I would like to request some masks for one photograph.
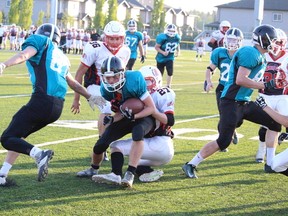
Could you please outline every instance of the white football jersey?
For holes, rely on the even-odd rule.
[[[100,75],[101,71],[101,66],[105,59],[106,59],[111,56],[116,56],[121,59],[124,63],[125,67],[130,57],[130,48],[125,45],[122,46],[115,55],[112,54],[110,50],[106,47],[102,41],[91,41],[85,45],[82,57],[81,58],[81,62],[85,65],[89,67],[93,64],[95,64],[97,71],[98,75]]]
[[[174,114],[174,110],[175,98],[176,97],[175,93],[172,89],[168,88],[162,88],[160,89],[159,89],[153,93],[151,95],[152,98],[158,111],[162,113],[166,113]],[[157,119],[156,124],[156,131],[160,126],[161,124]]]
[[[217,42],[219,47],[220,44],[221,45],[222,40],[223,41],[225,34],[224,34],[219,30],[215,30],[217,31],[212,32],[212,36],[211,34],[212,38],[214,38]]]

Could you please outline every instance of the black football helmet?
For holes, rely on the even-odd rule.
[[[104,60],[103,64],[102,62],[101,71],[101,79],[103,83],[105,89],[110,92],[115,92],[121,89],[124,85],[126,81],[125,76],[125,72],[124,65],[121,59],[115,56],[111,56]],[[108,80],[112,77],[114,77],[114,79],[112,80]]]
[[[35,33],[35,34],[47,36],[48,37],[54,42],[58,45],[60,43],[60,39],[61,35],[60,31],[56,25],[49,23],[45,23],[38,27]]]
[[[272,26],[270,25],[264,24],[259,26],[254,29],[252,39],[254,44],[260,45],[261,47],[269,52],[273,51],[274,48],[276,44],[277,38],[277,33],[276,29]]]

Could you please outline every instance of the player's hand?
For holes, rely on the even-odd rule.
[[[207,82],[207,80],[204,81],[204,87],[203,85],[204,88],[204,92],[205,90],[208,94],[209,92],[213,87],[213,84],[211,82]]]
[[[261,96],[257,97],[259,98],[256,98],[255,104],[263,109],[267,106],[265,99]]]
[[[276,83],[274,79],[272,79],[269,81],[264,83],[265,89],[272,89],[276,87]]]
[[[95,105],[99,106],[99,107],[103,108],[106,103],[106,101],[103,97],[94,95],[91,95],[87,100],[89,104],[89,105],[92,109],[94,112],[95,108],[94,109]]]
[[[132,109],[130,109],[127,107],[124,109],[123,110],[121,105],[120,108],[120,112],[122,113],[123,117],[124,117],[130,120],[131,121],[135,121],[135,117],[133,113],[132,114]]]
[[[145,62],[145,58],[147,58],[143,55],[142,54],[140,61],[142,64]]]
[[[0,63],[0,74],[1,76],[3,72],[6,67],[7,66],[3,63]]]
[[[111,110],[115,113],[119,111],[120,106],[120,102],[116,99],[112,99],[110,102],[111,106]]]
[[[104,125],[109,125],[113,123],[114,121],[114,117],[112,116],[105,116],[103,120],[103,125],[106,126]]]

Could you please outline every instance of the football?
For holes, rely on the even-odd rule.
[[[122,109],[125,110],[127,106],[129,110],[130,109],[131,109],[133,114],[134,114],[138,113],[144,109],[144,104],[140,99],[136,98],[130,98],[125,101],[124,102],[122,105]]]

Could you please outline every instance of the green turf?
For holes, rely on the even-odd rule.
[[[80,179],[75,177],[76,172],[88,167],[90,163],[90,153],[97,138],[82,139],[73,141],[67,139],[91,136],[97,137],[98,130],[78,129],[50,126],[30,136],[27,140],[34,144],[42,144],[62,140],[62,144],[50,145],[41,148],[50,148],[55,151],[55,155],[49,166],[49,175],[45,182],[37,182],[36,178],[37,170],[34,162],[29,156],[21,155],[12,169],[9,176],[17,182],[18,187],[0,188],[0,215],[168,215],[261,215],[286,215],[288,201],[286,195],[287,178],[278,174],[265,174],[263,170],[263,164],[255,164],[254,158],[258,145],[257,140],[251,139],[258,135],[258,125],[245,121],[242,127],[237,130],[243,137],[238,145],[231,144],[228,153],[218,153],[200,164],[198,168],[198,179],[186,179],[181,169],[182,165],[193,157],[207,141],[200,138],[216,134],[218,118],[201,118],[217,115],[216,101],[214,91],[208,94],[203,92],[203,84],[205,69],[209,64],[209,53],[206,53],[202,62],[195,62],[195,52],[182,50],[181,55],[175,59],[174,77],[172,87],[176,93],[176,101],[175,108],[176,122],[174,129],[176,135],[174,139],[175,155],[172,161],[167,165],[160,167],[164,171],[164,175],[158,182],[150,183],[140,183],[136,178],[133,190],[125,190],[120,187],[97,184],[88,179]],[[6,69],[0,79],[0,133],[6,128],[14,113],[24,104],[28,101],[31,88],[25,64]],[[82,97],[82,109],[80,114],[76,115],[72,114],[70,110],[73,94],[70,89],[66,99],[64,110],[60,120],[96,120],[99,112],[91,110],[86,101]],[[74,76],[80,59],[79,55],[68,55],[72,66],[71,71]],[[149,50],[149,55],[144,65],[155,65],[155,50]],[[0,50],[0,63],[15,53]],[[110,162],[104,162],[100,173],[110,173]],[[276,149],[278,153],[285,149],[288,144],[284,143]],[[213,78],[216,87],[219,74],[217,70]],[[0,153],[0,165],[4,160],[5,154]],[[135,70],[143,65],[137,60]],[[187,129],[185,133],[179,134],[181,129]],[[19,94],[24,97],[15,97]],[[126,170],[127,159],[124,166]],[[163,79],[165,84],[166,74]],[[14,96],[8,98],[3,96]]]

